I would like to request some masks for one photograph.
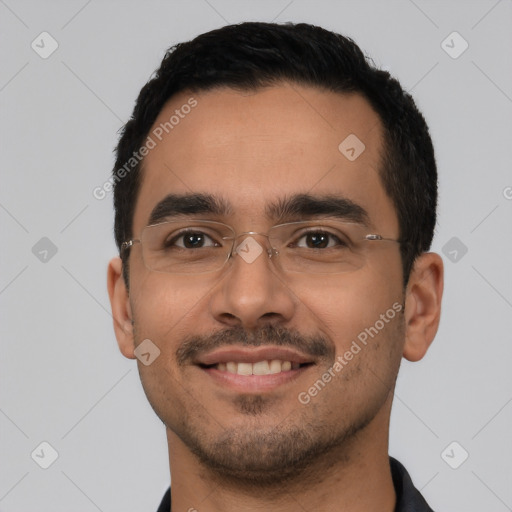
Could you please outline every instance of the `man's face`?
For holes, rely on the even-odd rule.
[[[398,244],[372,241],[364,265],[352,271],[333,275],[282,272],[265,251],[250,263],[237,254],[219,271],[197,275],[180,275],[150,271],[144,264],[140,244],[132,246],[130,258],[130,305],[133,318],[135,346],[149,338],[162,353],[150,366],[139,365],[142,382],[149,401],[166,426],[173,442],[187,447],[207,466],[238,477],[283,478],[288,468],[295,473],[337,446],[349,447],[355,435],[371,430],[386,440],[391,394],[403,351],[403,316],[388,314],[394,303],[403,303],[403,277]],[[228,89],[175,96],[163,109],[153,127],[165,122],[193,95],[198,103],[145,158],[142,183],[134,212],[133,233],[138,239],[156,205],[168,195],[208,194],[230,205],[230,212],[190,214],[190,218],[218,221],[232,226],[237,234],[251,231],[265,233],[282,219],[268,217],[268,206],[304,193],[315,198],[334,196],[351,201],[367,211],[368,232],[398,239],[399,229],[396,213],[378,175],[383,138],[380,121],[365,99],[357,95],[344,95],[284,84],[254,92],[238,92]],[[213,351],[239,348],[248,352],[276,346],[301,353],[309,363],[285,376],[273,375],[248,386],[253,376],[238,376],[239,382],[223,379],[222,369],[208,369],[196,364]],[[352,133],[365,144],[365,150],[352,162],[337,147]],[[368,340],[350,360],[343,356],[364,331]],[[331,368],[331,379],[317,393],[308,391]],[[342,369],[332,370],[338,356],[345,362]],[[252,237],[265,248],[266,238],[256,235]],[[311,220],[310,212],[300,217],[286,220]],[[232,359],[248,357],[237,353]]]

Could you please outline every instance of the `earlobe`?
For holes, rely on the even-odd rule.
[[[403,355],[408,361],[418,361],[424,357],[438,330],[440,318],[444,275],[442,258],[437,253],[424,253],[417,258],[411,272],[406,292],[405,307],[405,341]]]
[[[115,333],[120,351],[126,358],[135,359],[134,350],[132,315],[128,292],[122,274],[122,262],[119,257],[115,257],[109,262],[107,274],[107,285],[111,306]]]

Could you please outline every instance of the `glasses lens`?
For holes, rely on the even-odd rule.
[[[334,274],[354,271],[365,265],[369,251],[375,248],[385,246],[385,239],[367,237],[367,230],[359,224],[327,220],[288,223],[272,227],[267,235],[276,256],[273,262],[285,272],[294,272],[310,274]],[[235,237],[235,232],[230,226],[212,221],[188,221],[167,222],[149,226],[143,230],[141,241],[144,263],[150,270],[175,274],[197,274],[213,272],[221,269],[229,258]]]
[[[320,221],[318,222],[305,222],[285,224],[271,228],[270,239],[272,244],[279,252],[279,263],[284,271],[316,274],[349,272],[356,270],[364,265],[368,246],[371,242],[365,239],[365,230],[361,225],[332,221]]]
[[[197,223],[188,221],[175,221],[148,226],[144,229],[142,235],[142,251],[145,264],[148,268],[155,271],[180,274],[185,273],[193,274],[211,272],[222,268],[228,257],[231,249],[234,232],[230,227],[223,224],[211,221],[201,221]]]

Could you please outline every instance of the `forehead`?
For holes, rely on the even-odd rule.
[[[163,108],[148,135],[155,144],[143,161],[141,186],[135,208],[134,229],[135,234],[146,225],[156,204],[169,194],[188,194],[203,193],[219,197],[231,205],[230,213],[222,220],[249,223],[252,230],[261,223],[269,204],[297,194],[319,195],[339,195],[361,205],[373,217],[388,224],[390,229],[396,228],[396,218],[391,202],[384,192],[378,172],[382,147],[382,127],[379,118],[365,99],[357,94],[346,95],[293,84],[283,84],[249,92],[223,88],[197,93],[184,92],[172,98]]]

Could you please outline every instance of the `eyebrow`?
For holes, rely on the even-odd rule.
[[[372,225],[367,211],[361,206],[349,199],[338,195],[328,195],[314,196],[310,194],[297,194],[279,199],[266,205],[265,212],[266,217],[275,222],[281,223],[320,217],[331,217],[356,223],[368,227]],[[230,215],[234,212],[229,202],[222,198],[210,194],[198,193],[191,194],[169,194],[154,207],[149,218],[149,225],[171,220],[175,217],[205,215],[221,217]]]
[[[172,220],[172,217],[185,216],[194,216],[200,214],[204,214],[220,216],[226,216],[230,214],[232,210],[229,204],[224,199],[209,194],[195,193],[182,195],[174,194],[169,194],[154,207],[149,218],[149,225],[156,224],[168,220]]]

